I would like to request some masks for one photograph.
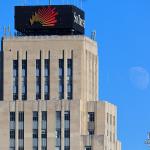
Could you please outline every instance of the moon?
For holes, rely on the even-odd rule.
[[[129,70],[129,76],[130,80],[134,87],[139,88],[137,89],[143,90],[148,88],[150,79],[149,74],[149,72],[144,68],[140,66],[135,66],[137,67],[131,67]]]

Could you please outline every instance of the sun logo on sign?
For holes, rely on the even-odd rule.
[[[39,11],[35,12],[34,16],[33,14],[32,17],[30,19],[30,24],[32,25],[37,22],[39,22],[42,26],[51,27],[55,26],[57,22],[57,18],[58,14],[56,11],[56,9],[49,6],[50,7],[45,7],[37,10]]]

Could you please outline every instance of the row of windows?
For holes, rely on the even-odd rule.
[[[19,112],[18,121],[19,121],[18,126],[18,149],[24,150],[24,112]],[[15,128],[16,124],[16,119],[15,112],[10,112],[10,149],[15,149],[15,139],[16,135],[15,132],[16,126]]]
[[[108,130],[107,129],[107,136],[109,137],[110,141],[111,142],[115,142],[116,141],[115,137],[115,133],[110,132],[110,134]]]
[[[38,116],[38,112],[37,111],[33,111],[33,134],[32,132],[33,136],[32,134],[33,140],[33,150],[38,150],[38,119],[39,121]]]
[[[66,150],[70,150],[70,113],[69,111],[65,111],[64,114],[64,139],[65,137],[64,142],[64,149]],[[60,150],[61,148],[61,118],[62,120],[61,115],[61,111],[57,111],[56,114],[56,150]]]
[[[115,116],[114,116],[111,114],[107,113],[107,123],[111,125],[114,125],[114,127],[116,123]]]
[[[95,129],[94,130],[95,122],[94,124],[95,118],[95,113],[93,112],[88,112],[88,134],[90,135],[94,135],[94,131]]]
[[[65,111],[64,114],[64,139],[64,149],[66,150],[70,150],[70,111]],[[41,131],[42,129],[41,136],[41,146],[42,150],[47,150],[47,111],[42,111],[42,115],[41,113],[42,118]],[[38,111],[33,111],[33,127],[32,131],[33,143],[33,150],[38,150],[38,121],[39,115]],[[19,112],[18,120],[19,122],[18,133],[19,149],[24,149],[24,112]],[[61,111],[56,111],[56,149],[58,149],[60,150],[61,146],[61,124],[62,116]],[[10,148],[11,150],[14,148],[15,150],[15,139],[16,135],[15,134],[15,130],[16,128],[14,124],[16,121],[16,116],[15,112],[10,112]],[[90,122],[94,123],[95,117],[94,112],[89,112],[88,115],[89,119],[89,123]],[[86,145],[85,150],[91,150],[91,146],[87,146]],[[94,130],[89,130],[89,134],[92,135],[94,134]]]
[[[44,96],[45,100],[49,100],[50,96],[50,92],[49,94],[50,88],[50,80],[49,82],[50,76],[50,64],[49,59],[45,59],[44,72]],[[72,99],[72,75],[73,69],[72,59],[67,59],[67,97],[68,99]],[[42,60],[38,59],[36,61],[36,100],[42,99],[41,98],[41,61]],[[22,60],[22,100],[27,100],[27,60]],[[64,99],[64,59],[59,59],[59,97],[60,99]],[[18,98],[18,60],[14,60],[13,63],[13,100],[17,100]]]
[[[41,140],[42,150],[47,150],[47,113],[48,112],[44,111],[42,113],[42,131],[41,135],[42,141]]]

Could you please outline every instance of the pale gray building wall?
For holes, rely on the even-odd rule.
[[[32,150],[32,111],[38,111],[40,115],[42,111],[48,111],[48,130],[47,135],[48,143],[48,150],[54,150],[56,145],[55,141],[56,139],[55,126],[56,128],[55,120],[56,116],[55,115],[56,111],[62,111],[62,118],[64,117],[64,111],[70,111],[71,120],[70,125],[70,145],[71,150],[84,150],[86,146],[91,145],[94,150],[121,150],[121,145],[117,140],[117,114],[115,106],[107,102],[98,101],[98,64],[97,43],[84,36],[41,36],[37,37],[12,37],[3,39],[3,82],[4,92],[3,102],[0,103],[0,129],[5,129],[0,131],[0,149],[9,150],[9,113],[15,110],[17,119],[19,111],[24,111],[25,115],[25,149]],[[42,75],[41,78],[41,100],[37,101],[35,99],[35,64],[35,60],[41,58]],[[73,58],[73,98],[71,101],[67,100],[67,58]],[[50,58],[50,100],[46,101],[44,99],[44,59],[47,59]],[[19,65],[19,79],[18,83],[19,87],[19,98],[15,103],[13,100],[13,67],[12,63],[14,59],[18,59]],[[22,101],[21,93],[22,93],[21,79],[22,75],[21,68],[22,59],[27,59],[27,101]],[[58,64],[58,60],[64,57],[64,99],[60,101],[58,91],[59,86],[58,71],[59,73]],[[91,136],[88,135],[88,112],[95,112],[95,121],[94,123],[95,135]],[[64,150],[64,120],[62,119],[61,128],[62,136],[61,144],[62,144],[61,150]],[[115,126],[107,122],[107,114],[115,117]],[[39,123],[39,149],[41,150],[41,123]],[[18,145],[18,122],[16,125],[16,150]],[[110,140],[110,133],[114,135],[114,141]],[[39,117],[39,121],[41,121],[41,114]]]
[[[3,53],[1,49],[0,54],[0,101],[3,100]]]

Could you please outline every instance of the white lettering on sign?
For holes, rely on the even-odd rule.
[[[76,14],[78,13],[74,12],[74,22],[79,25],[83,27],[85,26],[85,20],[80,17],[82,16],[78,15]]]

